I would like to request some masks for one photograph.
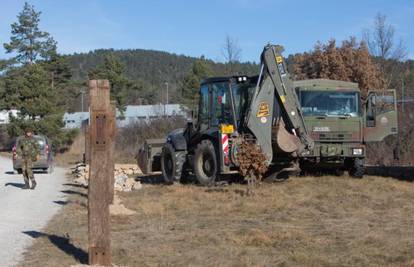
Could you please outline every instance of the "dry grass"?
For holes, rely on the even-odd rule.
[[[343,177],[294,177],[285,183],[259,186],[254,196],[243,196],[247,186],[236,184],[212,189],[189,185],[178,185],[170,186],[145,184],[142,190],[119,195],[127,208],[137,212],[133,216],[112,216],[112,230],[113,260],[116,265],[137,266],[322,266],[414,266],[414,183],[370,176],[360,180]],[[68,266],[77,262],[76,258],[84,259],[87,246],[87,225],[86,198],[72,193],[71,200],[43,231],[49,235],[37,238],[34,246],[25,253],[25,260],[20,266]],[[69,237],[64,246],[56,244],[50,236]],[[85,189],[70,186],[73,191],[84,193]]]
[[[55,164],[66,167],[71,166],[76,162],[82,161],[83,159],[83,155],[85,151],[85,134],[81,131],[75,138],[70,148],[64,153],[59,153],[55,155],[54,160]]]

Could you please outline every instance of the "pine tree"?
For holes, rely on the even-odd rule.
[[[74,132],[62,131],[63,123],[63,112],[59,105],[57,93],[59,88],[63,89],[69,81],[71,77],[71,73],[64,59],[56,53],[56,43],[48,33],[39,30],[38,26],[40,19],[40,12],[36,12],[32,6],[25,2],[23,10],[18,16],[18,22],[11,24],[12,31],[11,42],[3,45],[7,52],[16,54],[13,60],[15,64],[7,64],[4,71],[3,80],[3,88],[0,92],[0,110],[6,110],[15,109],[19,110],[19,116],[11,118],[7,128],[10,135],[14,137],[22,134],[25,126],[30,125],[35,128],[36,132],[46,135],[52,140],[55,149],[59,149],[63,145],[69,143]]]
[[[43,67],[47,73],[48,78],[50,83],[50,89],[56,92],[59,97],[56,104],[60,107],[65,108],[65,110],[69,110],[72,106],[76,105],[76,101],[81,92],[81,88],[86,86],[80,82],[74,81],[72,79],[72,71],[70,66],[68,63],[67,56],[62,56],[58,54],[54,54],[48,61],[43,61],[38,63]]]
[[[38,131],[51,137],[55,136],[63,125],[62,120],[62,112],[58,108],[56,104],[56,96],[55,91],[51,89],[47,71],[39,64],[34,64],[10,70],[4,78],[4,90],[1,94],[1,109],[9,110],[10,109],[17,109],[20,113],[18,117],[11,121],[9,129],[9,134],[16,136],[22,133],[24,125],[29,124],[35,127]]]
[[[190,73],[184,78],[182,86],[182,93],[183,103],[189,106],[193,107],[198,101],[198,91],[200,87],[200,83],[203,79],[213,75],[213,72],[209,63],[202,57],[194,62]]]
[[[116,101],[117,107],[122,113],[125,109],[126,100],[128,92],[128,88],[131,88],[133,85],[131,81],[125,76],[125,66],[118,58],[111,54],[109,54],[104,58],[104,62],[100,65],[88,72],[89,79],[105,79],[109,80],[111,89],[111,97]]]
[[[36,12],[33,5],[31,5],[25,2],[22,12],[18,16],[18,22],[13,23],[11,26],[12,30],[10,43],[5,43],[4,47],[7,53],[18,53],[14,58],[15,61],[22,64],[32,64],[39,59],[49,60],[56,52],[56,41],[47,32],[39,31],[40,12]]]

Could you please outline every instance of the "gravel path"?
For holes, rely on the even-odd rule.
[[[52,174],[35,173],[37,184],[36,190],[22,190],[23,182],[23,177],[12,173],[12,163],[10,158],[0,157],[0,266],[4,267],[9,266],[14,266],[20,260],[25,248],[29,246],[33,240],[32,236],[41,230],[62,205],[57,204],[65,199],[65,194],[61,192],[66,175],[66,170],[61,168],[56,168]]]

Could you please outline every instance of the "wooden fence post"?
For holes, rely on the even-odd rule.
[[[111,266],[110,222],[109,205],[112,201],[113,195],[113,177],[114,173],[113,148],[113,141],[115,133],[115,111],[110,102],[110,88],[108,80],[89,80],[90,100],[90,116],[89,139],[89,151],[90,173],[88,191],[88,211],[89,265]]]

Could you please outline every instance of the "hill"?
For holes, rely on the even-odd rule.
[[[86,53],[77,53],[68,56],[68,62],[72,70],[74,80],[83,81],[87,79],[87,75],[90,70],[103,63],[105,57],[111,54],[120,60],[125,66],[125,75],[131,80],[139,82],[143,90],[142,94],[134,94],[134,96],[144,98],[144,102],[153,103],[160,99],[157,95],[152,94],[149,96],[143,91],[160,92],[166,89],[165,83],[168,82],[169,86],[171,101],[178,101],[177,95],[181,94],[178,90],[183,79],[190,71],[193,64],[198,58],[152,50],[134,49],[119,50],[109,49],[99,49]],[[258,73],[258,65],[250,62],[233,64],[234,73],[250,75]],[[211,60],[206,60],[211,67],[215,75],[222,75],[227,74],[228,65],[223,63],[218,63]]]

